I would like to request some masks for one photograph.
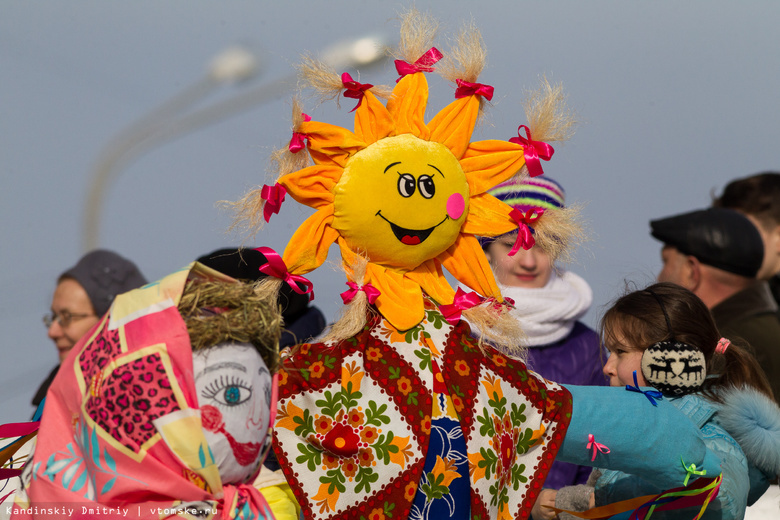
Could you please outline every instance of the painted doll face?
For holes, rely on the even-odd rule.
[[[197,393],[205,435],[219,469],[223,483],[235,484],[244,482],[254,475],[271,439],[268,435],[272,390],[272,377],[261,356],[252,345],[244,343],[225,343],[193,353],[193,366]]]

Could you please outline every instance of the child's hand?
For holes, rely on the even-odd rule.
[[[552,489],[543,489],[540,493],[538,498],[532,509],[531,514],[534,520],[551,520],[558,517],[557,513],[553,510],[543,506],[550,506],[554,508],[557,491]]]

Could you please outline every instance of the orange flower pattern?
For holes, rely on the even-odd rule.
[[[452,509],[479,518],[509,518],[525,507],[529,509],[541,489],[539,485],[563,437],[558,429],[571,398],[562,390],[542,380],[534,381],[522,364],[495,352],[484,355],[462,325],[451,327],[431,305],[419,331],[392,332],[385,321],[377,317],[358,337],[336,344],[311,344],[305,356],[293,354],[285,362],[286,383],[280,388],[279,416],[275,428],[275,451],[308,520],[435,518]]]

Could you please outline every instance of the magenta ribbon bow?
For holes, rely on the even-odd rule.
[[[518,126],[518,137],[510,138],[509,142],[522,145],[526,164],[531,177],[535,177],[543,174],[543,171],[540,160],[549,161],[553,155],[554,151],[552,146],[544,142],[532,140],[530,129],[525,125]],[[527,138],[520,135],[520,129],[525,129]]]
[[[289,273],[285,264],[282,258],[277,252],[270,248],[266,247],[259,247],[255,249],[265,256],[267,263],[259,267],[259,271],[264,274],[278,278],[286,282],[292,289],[295,292],[302,295],[309,294],[309,301],[314,300],[313,287],[312,282],[302,276]],[[302,290],[301,286],[306,288]]]
[[[350,289],[339,294],[340,295],[345,305],[351,302],[361,290],[366,293],[369,304],[373,304],[379,296],[381,292],[369,283],[361,286],[353,282],[346,282]]]
[[[600,452],[604,454],[610,453],[611,450],[606,446],[602,444],[596,442],[593,434],[589,434],[589,439],[588,443],[586,447],[588,450],[592,449],[592,456],[591,460],[594,461],[596,457],[597,452]]]
[[[466,310],[481,304],[486,299],[474,291],[467,293],[458,287],[452,304],[440,305],[439,308],[445,318],[450,324],[455,325],[461,319],[462,311]]]
[[[308,137],[306,134],[294,131],[288,147],[291,153],[296,153],[300,151],[305,148],[305,142]],[[311,117],[304,113],[302,113],[303,119],[305,122],[311,121]]]
[[[455,93],[455,98],[459,99],[464,97],[477,95],[483,97],[489,101],[492,100],[494,92],[494,87],[484,84],[468,82],[460,79],[456,79],[456,83],[458,86]]]
[[[633,377],[634,385],[626,385],[625,389],[627,390],[644,394],[653,406],[657,406],[656,400],[663,400],[663,395],[660,391],[650,390],[643,391],[638,385],[637,375],[637,371],[633,371]]]
[[[263,207],[263,215],[266,222],[270,222],[271,215],[279,213],[281,205],[284,201],[287,192],[285,187],[277,183],[273,186],[263,185],[261,192],[261,198],[266,201]]]
[[[397,84],[405,75],[421,72],[432,72],[436,69],[432,66],[444,56],[439,50],[434,47],[432,47],[412,64],[402,60],[395,60],[395,66],[397,71],[400,76],[396,81]]]
[[[516,208],[511,211],[509,215],[518,225],[518,236],[512,248],[507,256],[513,256],[519,251],[520,246],[525,250],[531,249],[535,244],[535,239],[533,235],[533,230],[530,225],[538,221],[544,213],[544,209],[530,209],[524,213]]]
[[[373,84],[355,82],[349,73],[344,72],[341,77],[342,83],[345,89],[343,95],[347,98],[357,99],[359,103],[349,112],[354,112],[362,103],[366,91],[373,87]]]

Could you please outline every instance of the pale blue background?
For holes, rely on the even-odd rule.
[[[430,8],[452,29],[473,14],[489,49],[489,63],[481,79],[497,88],[481,138],[510,138],[524,118],[520,103],[522,90],[535,87],[541,74],[564,85],[582,123],[572,141],[560,147],[544,171],[564,184],[570,201],[584,203],[593,238],[572,267],[592,283],[597,300],[586,321],[596,324],[602,306],[622,290],[626,279],[647,284],[660,269],[659,246],[648,234],[648,220],[708,205],[711,193],[732,178],[779,166],[778,137],[780,78],[780,3],[719,1],[461,2],[418,2],[418,8]],[[336,41],[378,31],[397,39],[396,3],[363,0],[318,2],[94,1],[40,2],[1,0],[0,5],[0,281],[3,360],[0,364],[0,422],[24,420],[30,415],[29,398],[58,358],[39,318],[48,308],[57,275],[81,256],[82,219],[90,171],[101,148],[120,130],[201,77],[209,60],[224,48],[239,41],[262,54],[265,70],[259,84],[287,75],[303,50],[316,51]],[[269,151],[289,140],[289,95],[150,151],[125,170],[107,194],[99,244],[133,258],[150,280],[166,275],[204,253],[243,240],[224,233],[232,218],[214,207],[217,200],[238,198],[248,189],[264,182]],[[279,250],[309,210],[290,202],[253,244],[269,245]],[[324,267],[311,276],[317,286],[317,303],[332,320],[339,310],[344,277]],[[430,77],[433,95],[429,116],[452,99],[452,88],[438,77]],[[363,82],[391,84],[396,78],[391,62],[363,71]],[[318,109],[308,102],[307,111],[330,122],[348,123],[349,100],[337,117],[331,105]],[[245,86],[222,90],[206,102],[223,99]]]

